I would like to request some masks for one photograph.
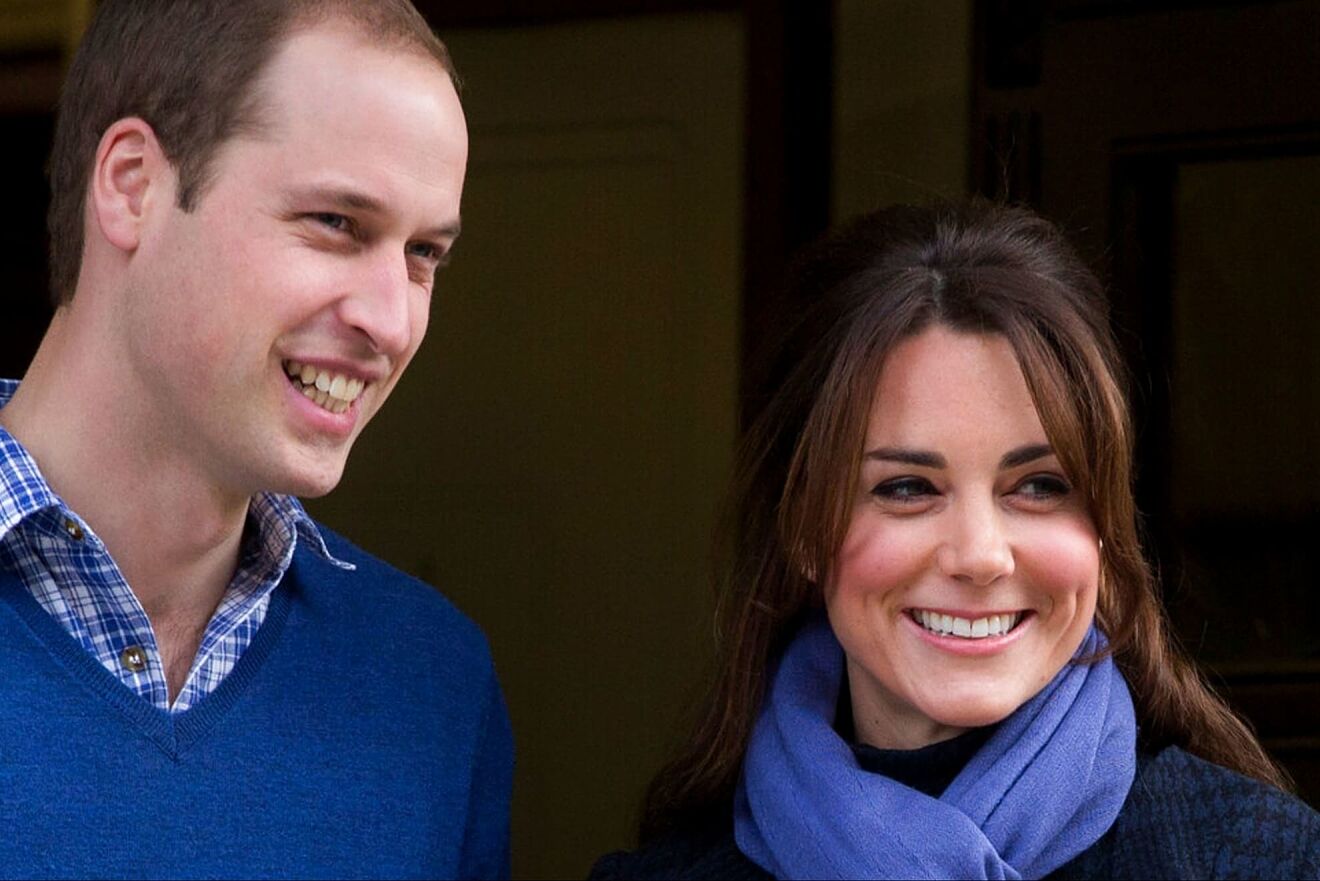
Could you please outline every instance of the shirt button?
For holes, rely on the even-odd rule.
[[[67,534],[76,541],[82,541],[84,537],[84,531],[77,522],[70,518],[65,518],[63,526]]]
[[[145,650],[141,647],[136,645],[127,647],[121,652],[120,659],[122,665],[127,669],[135,673],[143,671],[147,665],[147,658]]]

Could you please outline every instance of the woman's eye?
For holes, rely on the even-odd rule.
[[[1030,476],[1017,485],[1015,492],[1030,499],[1039,500],[1059,499],[1068,495],[1072,489],[1069,483],[1059,476],[1046,474]]]
[[[912,477],[904,477],[885,481],[874,487],[871,491],[872,495],[887,501],[906,502],[923,500],[938,493],[933,485],[925,479]]]

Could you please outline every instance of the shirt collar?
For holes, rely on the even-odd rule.
[[[275,536],[291,538],[295,535],[306,541],[316,554],[337,567],[349,571],[356,570],[356,565],[338,559],[331,554],[317,525],[295,497],[272,493],[259,493],[252,498],[249,509],[249,517],[256,519],[258,535],[264,536],[268,542]],[[278,554],[287,560],[291,559],[293,547],[296,541],[290,540],[287,554]]]
[[[4,427],[0,425],[0,540],[23,519],[48,508],[60,506],[60,502],[45,480],[32,456]],[[4,407],[14,395],[19,383],[14,380],[0,379],[0,408]]]
[[[4,428],[0,425],[0,539],[26,518],[49,508],[66,508],[42,475],[36,462],[26,448]],[[334,565],[347,570],[356,568],[351,564],[337,559],[329,551],[317,525],[295,497],[272,493],[260,493],[251,498],[250,515],[256,522],[258,535],[263,544],[285,545],[286,550],[277,556],[291,558],[298,537],[302,537],[316,554]],[[19,381],[0,378],[0,409],[7,405],[19,387]]]

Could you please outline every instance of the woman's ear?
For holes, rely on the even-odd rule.
[[[140,243],[144,224],[163,192],[173,193],[173,167],[166,158],[152,127],[139,117],[129,117],[115,121],[104,133],[98,146],[89,187],[88,202],[94,220],[104,239],[120,250],[134,252]]]

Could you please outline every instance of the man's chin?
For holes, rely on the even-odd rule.
[[[322,486],[313,486],[303,489],[290,491],[285,494],[294,496],[305,499],[315,499],[323,497],[329,494],[337,484],[337,482]]]
[[[272,481],[268,491],[303,498],[320,498],[331,492],[341,481],[344,469],[344,462],[340,460],[332,462],[318,462],[289,472]]]

